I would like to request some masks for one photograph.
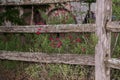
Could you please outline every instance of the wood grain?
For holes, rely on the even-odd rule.
[[[53,3],[57,3],[70,2],[83,1],[85,0],[23,0],[19,1],[21,0],[17,1],[18,0],[8,1],[7,0],[5,1],[6,0],[2,1],[1,0],[0,5],[32,5],[45,4]]]
[[[106,26],[107,28],[108,21],[111,21],[112,7],[112,1],[110,0],[97,0],[97,4],[95,5],[97,5],[96,14],[96,34],[98,38],[98,44],[96,45],[95,54],[95,80],[110,80],[110,66],[107,65],[109,64],[105,62],[109,59],[110,59],[111,49],[111,32],[108,32]]]
[[[52,54],[43,53],[39,52],[40,53],[36,52],[16,52],[4,51],[0,51],[0,59],[6,60],[10,60],[23,61],[30,62],[45,63],[54,63],[61,64],[59,63],[66,64],[70,64],[85,65],[94,65],[94,56],[90,55],[86,55],[72,54],[56,54],[58,53]]]
[[[60,25],[36,25],[22,26],[12,26],[6,27],[8,26],[0,26],[0,32],[15,33],[35,33],[39,30],[37,29],[41,29],[40,32],[43,33],[59,33],[74,32],[95,32],[95,24],[65,24],[67,25],[62,24]]]
[[[120,69],[120,59],[114,58],[112,58],[108,60],[108,62],[109,66],[113,68]]]

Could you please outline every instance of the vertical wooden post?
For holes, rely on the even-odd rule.
[[[97,2],[96,7],[97,5],[96,14],[96,24],[97,28],[96,29],[96,33],[98,37],[98,44],[96,45],[95,54],[95,80],[110,80],[110,67],[106,65],[108,64],[106,63],[107,61],[110,57],[111,49],[110,51],[111,44],[110,46],[111,42],[111,33],[106,30],[107,22],[111,20],[112,8],[112,0],[97,0]]]

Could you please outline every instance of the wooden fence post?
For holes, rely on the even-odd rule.
[[[95,80],[110,80],[110,68],[111,67],[107,66],[107,61],[110,57],[111,49],[110,51],[111,44],[110,46],[111,42],[111,33],[106,30],[106,28],[108,21],[112,20],[111,19],[112,9],[112,0],[97,0],[96,5],[97,6],[96,13],[96,28],[97,26],[96,31],[96,33],[98,37],[98,44],[96,45],[95,54]]]

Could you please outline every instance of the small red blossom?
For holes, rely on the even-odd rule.
[[[61,40],[59,39],[61,38],[56,38],[57,41]]]
[[[59,48],[62,46],[62,42],[60,41],[58,42],[56,47]]]
[[[40,31],[43,29],[39,28],[38,28],[36,34],[38,35],[42,33]]]
[[[41,29],[42,28],[38,28],[39,32]]]
[[[35,33],[38,35],[42,34],[38,31]]]
[[[79,43],[82,41],[80,40],[82,39],[78,38],[77,37],[76,42],[80,42]]]
[[[60,37],[64,38],[65,36],[65,34],[64,33],[60,33]]]
[[[82,52],[85,52],[87,50],[85,48],[81,48]]]
[[[51,37],[48,39],[51,41],[55,40]]]
[[[67,37],[71,40],[73,37],[70,35]]]

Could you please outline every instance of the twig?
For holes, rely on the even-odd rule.
[[[114,46],[111,53],[112,55],[114,51],[118,41],[119,35],[119,33],[116,38]]]
[[[34,11],[34,7],[32,6],[31,18],[30,25],[33,25],[33,19]]]

